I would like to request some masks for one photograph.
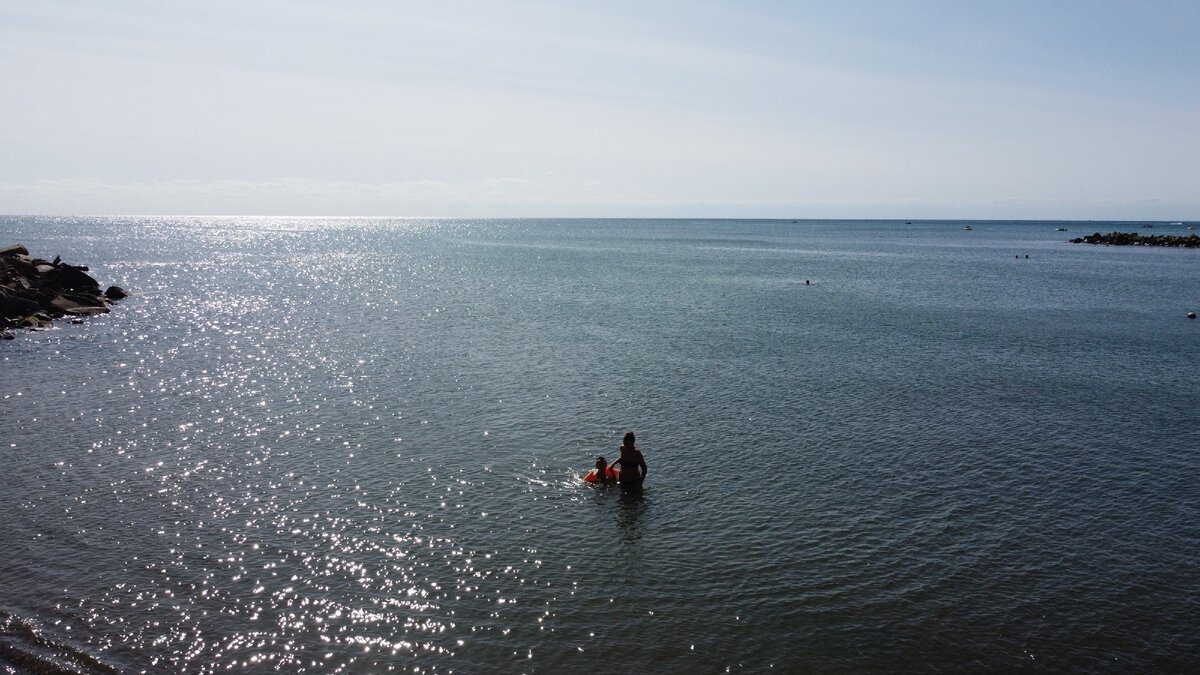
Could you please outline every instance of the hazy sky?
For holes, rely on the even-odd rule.
[[[1171,219],[1200,219],[1200,2],[1070,0],[844,1],[524,1],[88,0],[0,0],[0,213],[58,213],[521,216],[622,216]]]

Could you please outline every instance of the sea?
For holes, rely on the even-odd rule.
[[[303,673],[1172,672],[1200,670],[1200,325],[1200,250],[1067,243],[1092,232],[1189,233],[1181,223],[1082,222],[2,216],[0,245],[23,243],[33,256],[88,266],[94,278],[132,292],[106,315],[13,334],[0,348],[0,673]],[[600,454],[615,461],[623,432],[634,430],[649,470],[640,493],[581,480]]]

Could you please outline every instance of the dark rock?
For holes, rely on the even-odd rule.
[[[15,320],[33,313],[37,311],[41,305],[33,300],[13,294],[9,294],[0,289],[0,318],[8,320]]]
[[[30,257],[24,246],[16,245],[0,249],[0,331],[15,327],[39,328],[49,326],[54,319],[66,316],[79,317],[107,313],[109,302],[129,295],[123,289],[113,286],[101,294],[99,283],[87,273],[88,267],[65,264],[56,256],[52,262]]]
[[[48,282],[62,289],[79,289],[93,291],[99,291],[99,283],[86,273],[87,267],[78,267],[62,264],[55,268],[48,275]]]
[[[106,313],[109,311],[102,298],[80,298],[77,294],[57,296],[48,304],[63,314],[80,315],[90,315]]]
[[[51,316],[42,312],[37,312],[21,319],[18,325],[30,328],[37,328],[50,326],[53,319]]]
[[[1124,233],[1115,231],[1104,235],[1098,232],[1084,237],[1071,240],[1071,243],[1080,243],[1114,245],[1154,246],[1188,248],[1200,248],[1200,236],[1193,234],[1188,236],[1172,235],[1143,235],[1136,233]]]
[[[83,306],[94,307],[102,307],[107,305],[107,300],[101,293],[90,293],[79,291],[65,291],[61,293],[61,297]]]

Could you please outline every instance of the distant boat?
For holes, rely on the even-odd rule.
[[[1185,223],[1181,222],[1174,222],[1170,224],[1172,225],[1176,225],[1181,226]]]
[[[1064,227],[1057,227],[1055,231],[1063,232],[1064,231],[1068,231],[1068,228]]]
[[[969,231],[974,229],[969,225],[965,225],[962,229],[966,231]]]

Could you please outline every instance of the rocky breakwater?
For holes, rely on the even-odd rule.
[[[66,317],[79,317],[107,313],[109,303],[128,296],[124,290],[116,286],[111,286],[101,293],[98,282],[89,275],[87,267],[65,264],[57,256],[53,261],[31,258],[25,246],[15,245],[0,249],[0,336],[12,338],[9,329],[25,327],[32,328],[48,326],[55,319]]]
[[[1156,246],[1191,248],[1200,248],[1200,236],[1193,234],[1189,236],[1175,235],[1155,235],[1143,236],[1137,233],[1124,233],[1115,231],[1107,234],[1096,233],[1080,238],[1073,239],[1070,243],[1080,243],[1114,245]]]

